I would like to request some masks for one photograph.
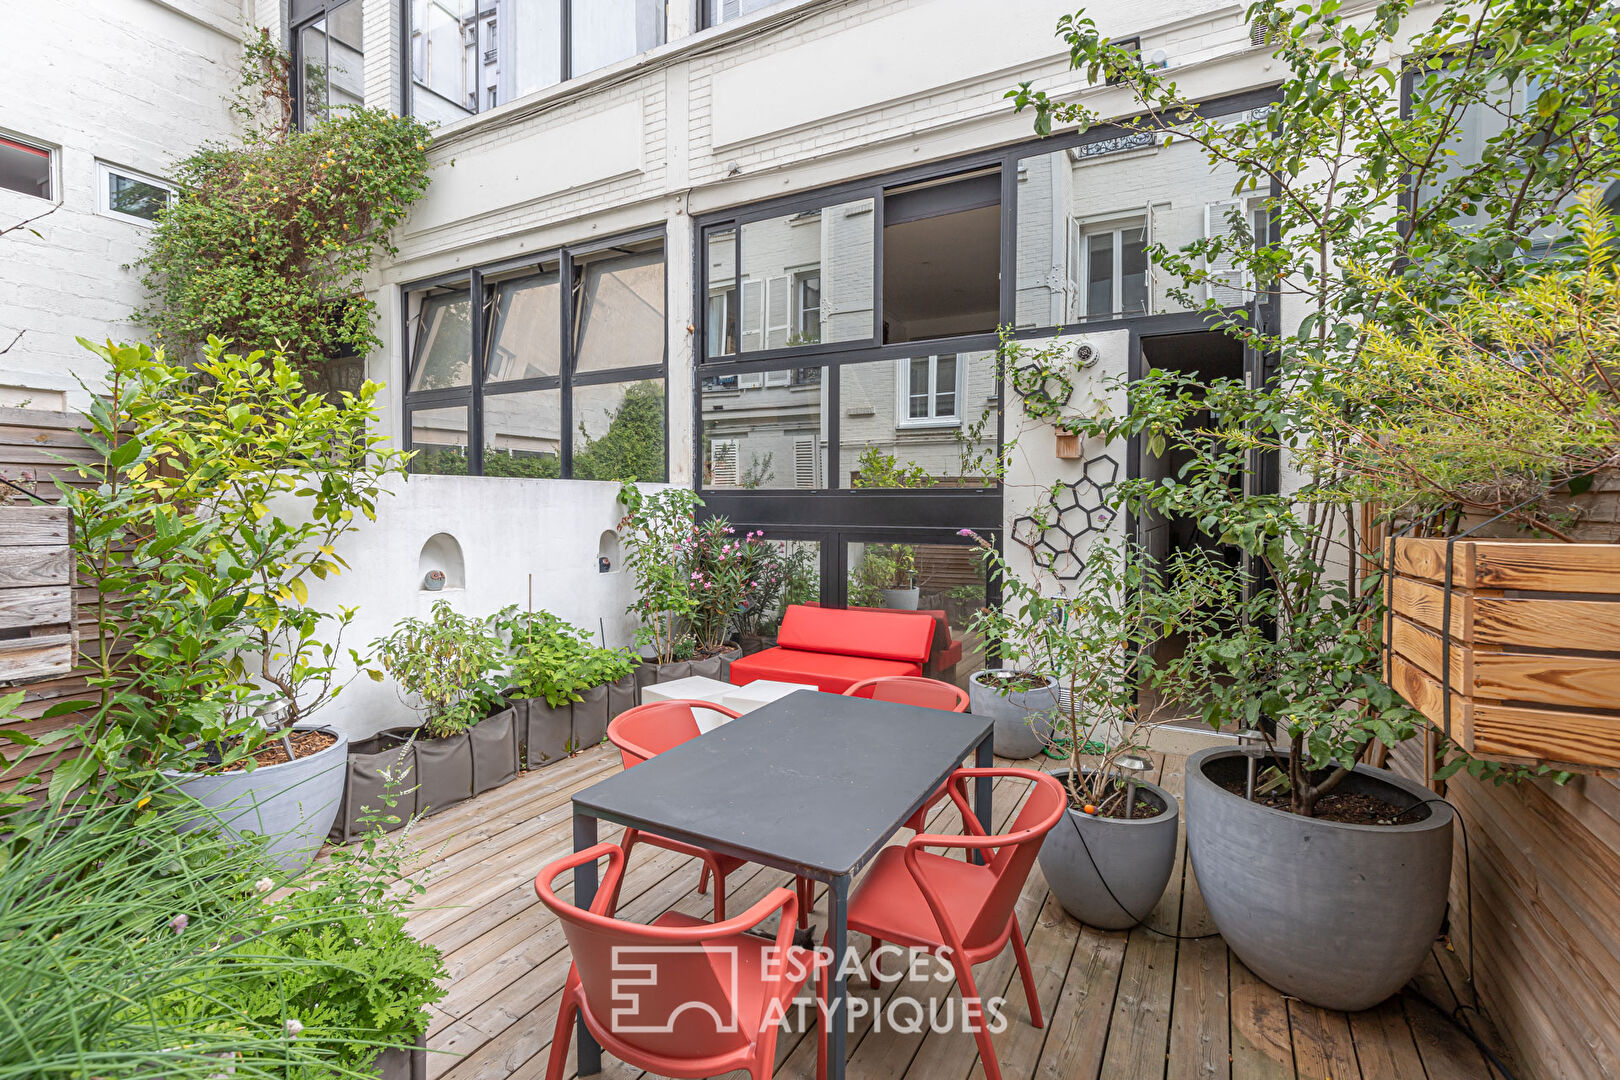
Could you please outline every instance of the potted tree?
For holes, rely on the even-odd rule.
[[[506,649],[491,619],[479,619],[457,613],[446,600],[435,601],[428,619],[407,618],[397,622],[392,633],[372,643],[380,669],[397,680],[402,696],[424,716],[421,728],[407,736],[413,748],[418,813],[430,814],[512,780],[518,770],[518,739],[515,709],[501,696],[497,673],[504,665]],[[346,797],[351,803],[374,794],[352,784]]]
[[[600,742],[611,719],[635,704],[634,657],[625,649],[593,645],[587,633],[546,611],[521,611],[514,606],[501,611],[495,623],[505,639],[510,657],[509,686],[505,694],[516,711],[525,767],[533,769],[560,761],[570,754]]]
[[[851,603],[857,606],[890,608],[900,610],[917,610],[920,602],[920,587],[917,581],[914,547],[907,544],[874,544],[865,545],[860,559],[850,573],[849,594]]]
[[[334,402],[304,388],[302,376],[283,355],[227,353],[226,343],[211,338],[196,366],[171,364],[145,346],[89,345],[106,362],[105,395],[94,395],[85,439],[96,459],[77,468],[83,483],[57,482],[76,523],[73,542],[81,579],[96,589],[94,647],[84,651],[81,670],[97,698],[86,703],[88,755],[69,764],[52,782],[59,788],[76,786],[100,768],[135,782],[149,770],[161,771],[189,796],[212,808],[225,829],[273,837],[270,850],[287,872],[299,870],[313,858],[338,809],[346,738],[315,722],[315,714],[343,688],[335,678],[341,639],[355,612],[325,612],[309,605],[309,582],[346,568],[333,548],[359,515],[371,516],[386,480],[404,460],[371,434],[377,383]]]
[[[1146,764],[1147,736],[1157,717],[1141,713],[1137,688],[1152,678],[1154,644],[1199,617],[1202,594],[1195,566],[1178,564],[1170,587],[1129,547],[1098,540],[1086,553],[1078,580],[1068,583],[1024,579],[1012,573],[1001,553],[981,538],[976,538],[987,566],[1002,585],[1003,605],[979,611],[971,629],[1061,690],[1038,724],[1024,730],[1066,761],[1054,774],[1067,786],[1070,804],[1064,821],[1044,839],[1039,856],[1043,874],[1065,911],[1086,924],[1103,929],[1124,929],[1141,922],[1156,906],[1174,868],[1180,816],[1176,798],[1127,766]],[[982,695],[996,693],[987,684],[974,683]]]

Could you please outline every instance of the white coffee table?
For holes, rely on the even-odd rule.
[[[642,702],[681,700],[707,701],[724,706],[738,713],[743,714],[799,690],[818,690],[815,685],[761,680],[738,686],[699,675],[643,687],[641,694]],[[708,732],[730,718],[712,710],[694,710],[694,715],[701,731]]]
[[[817,691],[818,687],[812,684],[808,684],[762,680],[756,680],[745,685],[728,687],[728,692],[720,699],[722,704],[736,712],[744,714],[800,690]]]
[[[641,700],[643,704],[656,701],[687,700],[708,701],[717,704],[724,704],[725,695],[740,688],[728,683],[700,676],[692,676],[642,687]],[[694,716],[701,731],[706,732],[722,724],[730,718],[724,714],[709,710],[694,710]]]

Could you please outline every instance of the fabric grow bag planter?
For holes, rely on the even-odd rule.
[[[553,707],[543,698],[518,699],[514,704],[520,718],[521,738],[524,765],[528,770],[539,769],[566,759],[572,740],[572,708],[569,704]]]
[[[472,726],[467,732],[472,756],[472,793],[475,795],[503,785],[515,778],[519,769],[519,749],[517,711],[514,706],[508,706]]]
[[[350,744],[346,767],[345,784],[339,811],[331,827],[328,839],[338,843],[348,843],[359,837],[367,828],[380,826],[385,831],[397,830],[410,820],[418,811],[415,744],[411,741],[414,728],[387,729],[367,739]],[[391,788],[394,805],[390,807],[384,797]]]

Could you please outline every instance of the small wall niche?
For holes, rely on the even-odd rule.
[[[433,535],[424,543],[419,558],[417,585],[420,591],[430,591],[425,582],[430,571],[437,570],[444,572],[444,589],[464,589],[466,584],[464,559],[460,543],[450,534],[441,532]]]
[[[616,572],[621,569],[621,548],[618,534],[613,530],[604,530],[599,538],[597,565],[599,572],[604,573]]]

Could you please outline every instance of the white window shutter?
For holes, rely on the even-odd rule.
[[[711,487],[736,486],[740,483],[739,448],[737,440],[715,440],[711,442],[710,481]]]
[[[739,389],[754,389],[759,388],[765,385],[764,381],[765,377],[762,373],[755,372],[738,375],[738,385]]]
[[[790,307],[791,279],[786,275],[769,277],[765,283],[765,348],[773,349],[786,347],[790,329]]]
[[[763,283],[759,281],[744,281],[741,285],[741,309],[739,321],[742,352],[758,351],[764,347],[764,324]]]
[[[795,487],[802,489],[815,489],[818,485],[816,443],[814,438],[796,439],[794,445],[794,467]]]
[[[792,369],[782,369],[764,373],[764,385],[768,387],[786,387],[791,385]]]
[[[1206,257],[1206,269],[1212,276],[1205,286],[1207,299],[1212,299],[1223,306],[1239,306],[1247,301],[1247,273],[1238,261],[1234,252],[1229,250],[1214,258]],[[1217,238],[1225,239],[1229,245],[1239,241],[1240,237],[1233,219],[1234,214],[1242,220],[1246,206],[1240,201],[1228,200],[1208,203],[1205,207],[1205,236],[1212,239]]]
[[[1079,220],[1071,218],[1068,223],[1066,258],[1065,311],[1064,322],[1076,322],[1082,317],[1083,299],[1083,278],[1082,257],[1083,249],[1082,228]]]

